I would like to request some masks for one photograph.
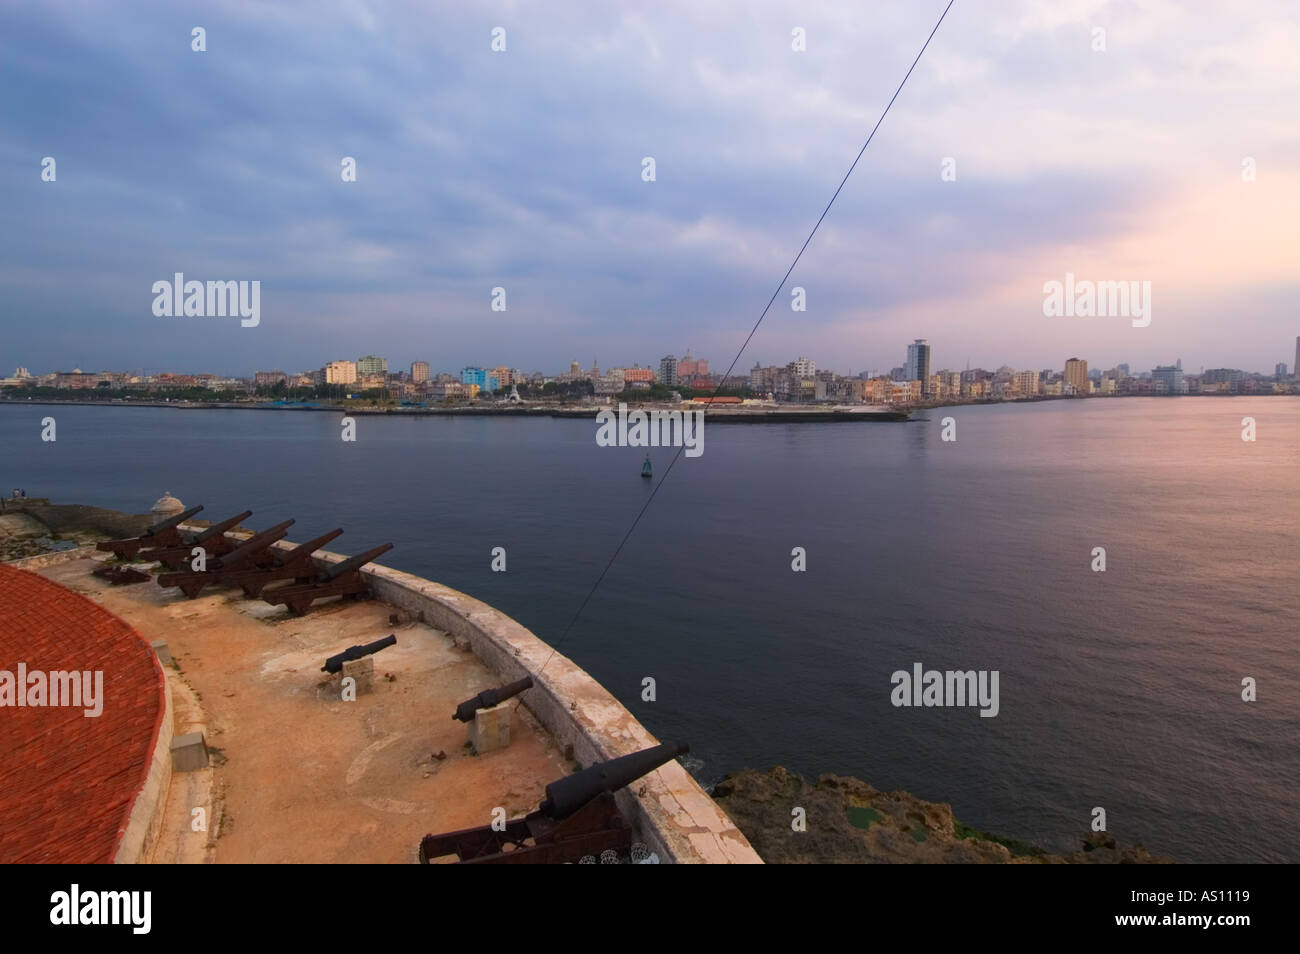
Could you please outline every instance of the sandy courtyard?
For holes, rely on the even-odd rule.
[[[180,671],[165,667],[171,687],[176,735],[202,730],[213,755],[211,769],[174,775],[167,799],[166,822],[152,859],[157,862],[412,863],[422,835],[491,823],[493,808],[501,806],[510,818],[536,808],[546,783],[568,774],[572,766],[524,707],[517,710],[510,747],[476,757],[465,747],[466,727],[450,717],[458,703],[499,682],[468,649],[441,632],[415,621],[390,622],[391,607],[377,601],[323,602],[302,619],[231,589],[209,590],[193,601],[152,581],[116,588],[90,574],[99,561],[77,560],[39,569],[40,574],[93,599],[134,626],[148,640],[165,640]],[[326,657],[393,633],[399,642],[375,656],[374,691],[349,702],[340,700],[339,677],[320,672]],[[195,807],[204,809],[207,831],[195,831]]]

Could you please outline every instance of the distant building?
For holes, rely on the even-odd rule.
[[[1279,380],[1287,377],[1288,371],[1287,365],[1284,363],[1278,363],[1275,367],[1275,375]]]
[[[669,387],[674,387],[678,384],[677,361],[675,355],[667,355],[661,359],[659,367],[659,378],[661,383]]]
[[[915,339],[913,344],[907,346],[907,359],[905,369],[905,380],[910,381],[920,381],[926,389],[929,384],[931,360],[931,350],[926,339]]]
[[[1014,378],[1016,390],[1021,396],[1037,396],[1039,392],[1039,383],[1040,377],[1038,372],[1032,371],[1023,371],[1016,374]]]
[[[1064,372],[1064,380],[1067,387],[1073,389],[1073,394],[1086,395],[1090,391],[1088,379],[1088,367],[1086,359],[1071,358],[1066,361]]]
[[[787,366],[796,378],[804,379],[809,378],[814,378],[816,374],[816,363],[811,359],[802,356],[798,357]]]
[[[438,401],[463,399],[469,396],[470,390],[468,386],[456,381],[440,381],[431,385],[429,389],[429,395],[430,399]]]
[[[412,382],[416,384],[430,380],[430,365],[426,362],[420,361],[412,362],[410,374]]]
[[[357,373],[362,376],[373,375],[378,374],[383,375],[387,375],[387,362],[386,358],[371,355],[358,358],[357,365]]]
[[[93,373],[84,373],[79,368],[71,372],[56,372],[54,376],[54,386],[58,388],[75,389],[92,389],[96,387],[100,376]]]
[[[358,377],[358,368],[356,362],[345,360],[340,360],[327,363],[323,370],[324,384],[355,384]]]
[[[287,376],[285,372],[278,370],[264,371],[255,372],[254,383],[255,387],[274,386],[281,383],[287,383]]]
[[[1202,381],[1206,383],[1219,383],[1238,384],[1243,380],[1244,372],[1238,369],[1219,368],[1206,370],[1202,376]]]
[[[610,373],[610,377],[621,381],[620,390],[648,390],[654,383],[654,373],[652,369],[636,366],[632,368],[615,368]]]
[[[1152,379],[1156,392],[1172,395],[1177,395],[1183,393],[1183,373],[1181,367],[1175,366],[1159,366],[1152,371]]]
[[[689,352],[677,363],[676,375],[678,381],[684,384],[705,387],[712,386],[709,377],[708,360],[703,358],[693,358]]]

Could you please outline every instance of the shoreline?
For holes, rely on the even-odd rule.
[[[233,410],[343,413],[357,415],[476,417],[530,417],[595,419],[601,410],[610,410],[617,406],[598,405],[578,407],[519,406],[493,407],[351,407],[344,405],[281,405],[266,403],[133,401],[125,402],[63,400],[0,400],[0,406],[83,406],[121,408],[126,407],[164,408],[182,410]],[[714,423],[781,423],[901,422],[910,419],[911,409],[864,405],[860,407],[799,405],[739,409],[683,405],[643,404],[628,409],[700,410]]]
[[[1213,399],[1294,397],[1298,395],[1273,393],[1239,394],[1214,393],[1175,395],[1040,396],[1005,400],[980,400],[920,404],[907,407],[883,405],[785,405],[735,408],[652,403],[628,404],[630,410],[701,410],[710,422],[722,424],[879,422],[907,422],[917,413],[956,408],[1034,404],[1060,401],[1195,398]],[[324,412],[363,415],[462,417],[530,417],[594,419],[601,410],[614,410],[618,404],[582,406],[515,405],[482,407],[472,406],[445,406],[351,407],[339,404],[277,404],[269,402],[113,401],[35,399],[21,400],[0,398],[0,406],[77,406],[127,408],[164,408],[180,410],[214,410]]]

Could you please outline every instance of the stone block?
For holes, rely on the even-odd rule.
[[[174,738],[170,746],[173,772],[187,772],[206,768],[209,764],[209,755],[203,735],[199,732],[193,732]]]
[[[479,755],[509,746],[513,707],[511,701],[507,700],[496,707],[478,710],[473,721],[468,726],[469,741],[474,752]]]
[[[170,653],[167,643],[163,640],[155,640],[150,644],[156,653],[161,664],[168,666],[174,666],[174,661]]]
[[[342,665],[341,677],[345,678],[352,677],[355,681],[355,687],[356,695],[368,694],[373,691],[374,660],[370,655],[361,659],[344,661]]]

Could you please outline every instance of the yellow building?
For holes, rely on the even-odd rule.
[[[1088,379],[1088,366],[1086,360],[1075,358],[1067,359],[1064,371],[1064,379],[1066,384],[1072,386],[1074,394],[1088,394],[1090,390]]]
[[[357,380],[357,365],[354,361],[341,360],[327,363],[324,368],[324,378],[326,384],[354,384]]]
[[[1038,372],[1032,371],[1023,371],[1017,373],[1014,378],[1017,392],[1023,396],[1036,396],[1039,392],[1039,377]]]

